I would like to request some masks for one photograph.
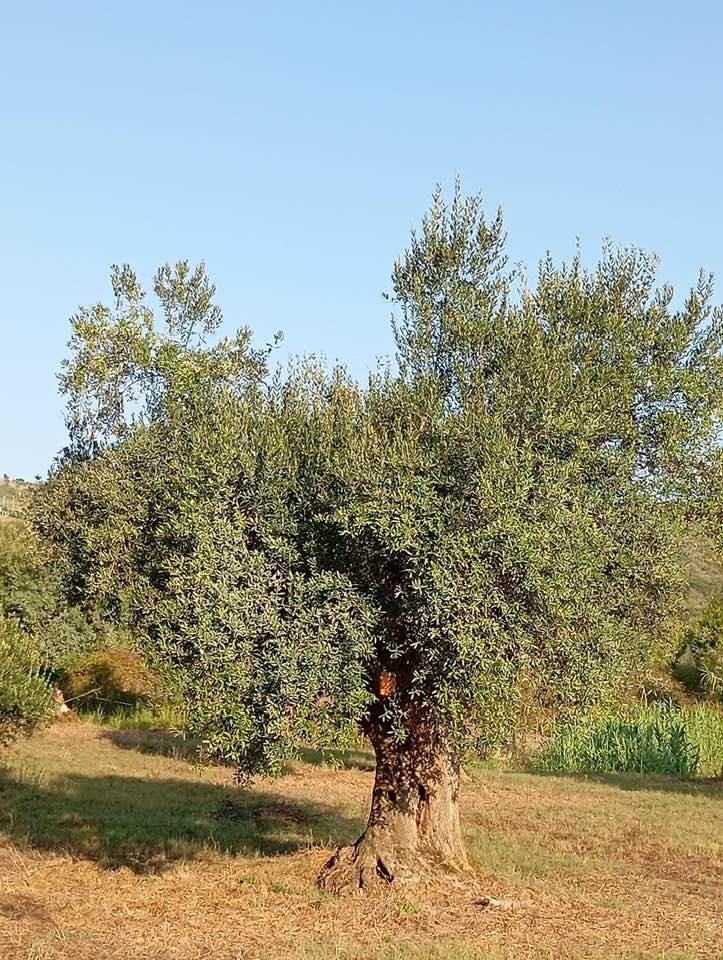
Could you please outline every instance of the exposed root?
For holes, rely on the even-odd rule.
[[[483,894],[483,879],[466,861],[462,863],[445,861],[416,854],[406,856],[400,861],[399,852],[387,847],[385,854],[380,843],[363,836],[357,843],[340,848],[324,866],[318,878],[319,887],[334,894],[360,896],[385,889],[396,888],[403,883],[407,890],[411,884],[429,891],[452,884],[455,899],[472,903],[481,908],[505,911],[525,910],[535,906],[530,898],[508,899]]]
[[[393,857],[379,849],[363,837],[355,844],[339,848],[331,859],[325,864],[318,878],[318,884],[320,888],[336,894],[358,894],[377,886],[405,879],[407,872],[400,869]]]
[[[339,848],[322,869],[318,878],[318,884],[321,889],[337,894],[360,894],[382,886],[421,883],[433,883],[441,873],[448,876],[452,874],[461,876],[469,874],[469,866],[466,861],[458,863],[440,859],[432,854],[426,856],[419,850],[413,852],[395,849],[393,845],[382,843],[363,835],[355,844]]]

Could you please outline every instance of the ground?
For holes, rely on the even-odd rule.
[[[352,841],[362,828],[372,785],[371,759],[362,752],[345,755],[342,770],[321,763],[315,754],[292,766],[281,780],[237,787],[228,768],[199,768],[181,742],[166,733],[115,730],[78,722],[61,723],[10,750],[0,771],[0,957],[4,960],[278,960],[522,960],[529,958],[663,958],[723,958],[723,784],[628,777],[596,781],[472,769],[464,785],[463,810],[466,837],[479,874],[477,882],[443,878],[435,887],[402,888],[359,898],[337,898],[318,892],[314,878],[336,844]],[[518,901],[511,910],[479,904],[483,893]]]

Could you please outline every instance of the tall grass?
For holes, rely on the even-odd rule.
[[[130,705],[94,705],[90,707],[80,709],[79,714],[82,718],[98,724],[116,729],[158,729],[179,730],[183,728],[184,721],[180,711],[169,704],[153,704],[137,703]]]
[[[559,725],[538,755],[536,766],[547,772],[567,772],[598,773],[613,772],[658,774],[689,778],[723,775],[723,713],[711,706],[701,705],[688,709],[677,709],[665,704],[639,705],[629,713],[605,716]]]

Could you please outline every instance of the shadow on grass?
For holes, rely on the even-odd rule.
[[[63,852],[96,862],[110,869],[126,866],[137,873],[160,873],[179,860],[198,859],[215,851],[248,856],[289,854],[314,842],[341,844],[357,836],[364,824],[341,816],[332,808],[316,803],[288,804],[278,795],[181,779],[148,779],[116,775],[98,776],[71,774],[55,778],[48,784],[38,783],[0,769],[0,835],[40,850]]]
[[[122,728],[118,729],[110,728],[101,730],[100,737],[105,740],[122,749],[131,750],[146,755],[162,756],[190,761],[197,760],[200,743],[197,739],[180,736],[166,730],[154,729],[143,730]]]
[[[319,766],[330,766],[342,769],[357,769],[367,771],[375,771],[375,759],[373,751],[361,747],[354,749],[339,750],[333,749],[322,750],[310,748],[302,748],[299,752],[299,759],[306,763]]]
[[[723,778],[680,779],[661,775],[630,773],[580,773],[546,772],[529,768],[527,772],[537,776],[573,780],[584,783],[594,783],[629,791],[678,793],[690,796],[698,796],[723,800]]]
[[[103,729],[100,736],[117,747],[150,755],[157,755],[193,761],[198,758],[199,740],[192,738],[185,738],[169,731],[152,729],[142,730],[120,728],[122,729]],[[340,750],[334,749],[322,750],[310,748],[300,748],[298,759],[305,763],[317,766],[329,766],[341,769],[358,769],[372,772],[375,768],[374,751],[361,748]]]

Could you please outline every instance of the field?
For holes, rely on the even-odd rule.
[[[343,756],[343,768],[322,764],[314,753],[290,767],[283,779],[239,787],[228,769],[198,767],[182,742],[163,732],[114,729],[85,722],[60,723],[11,749],[0,774],[0,956],[5,960],[247,960],[271,958],[310,960],[441,960],[553,958],[710,958],[723,956],[723,783],[628,776],[598,778],[548,777],[473,768],[465,782],[463,808],[468,842],[479,872],[478,880],[442,880],[437,886],[408,888],[362,898],[338,899],[317,892],[314,877],[336,843],[352,840],[362,828],[372,782],[371,757],[361,752]],[[485,894],[518,901],[510,910],[480,905]]]

